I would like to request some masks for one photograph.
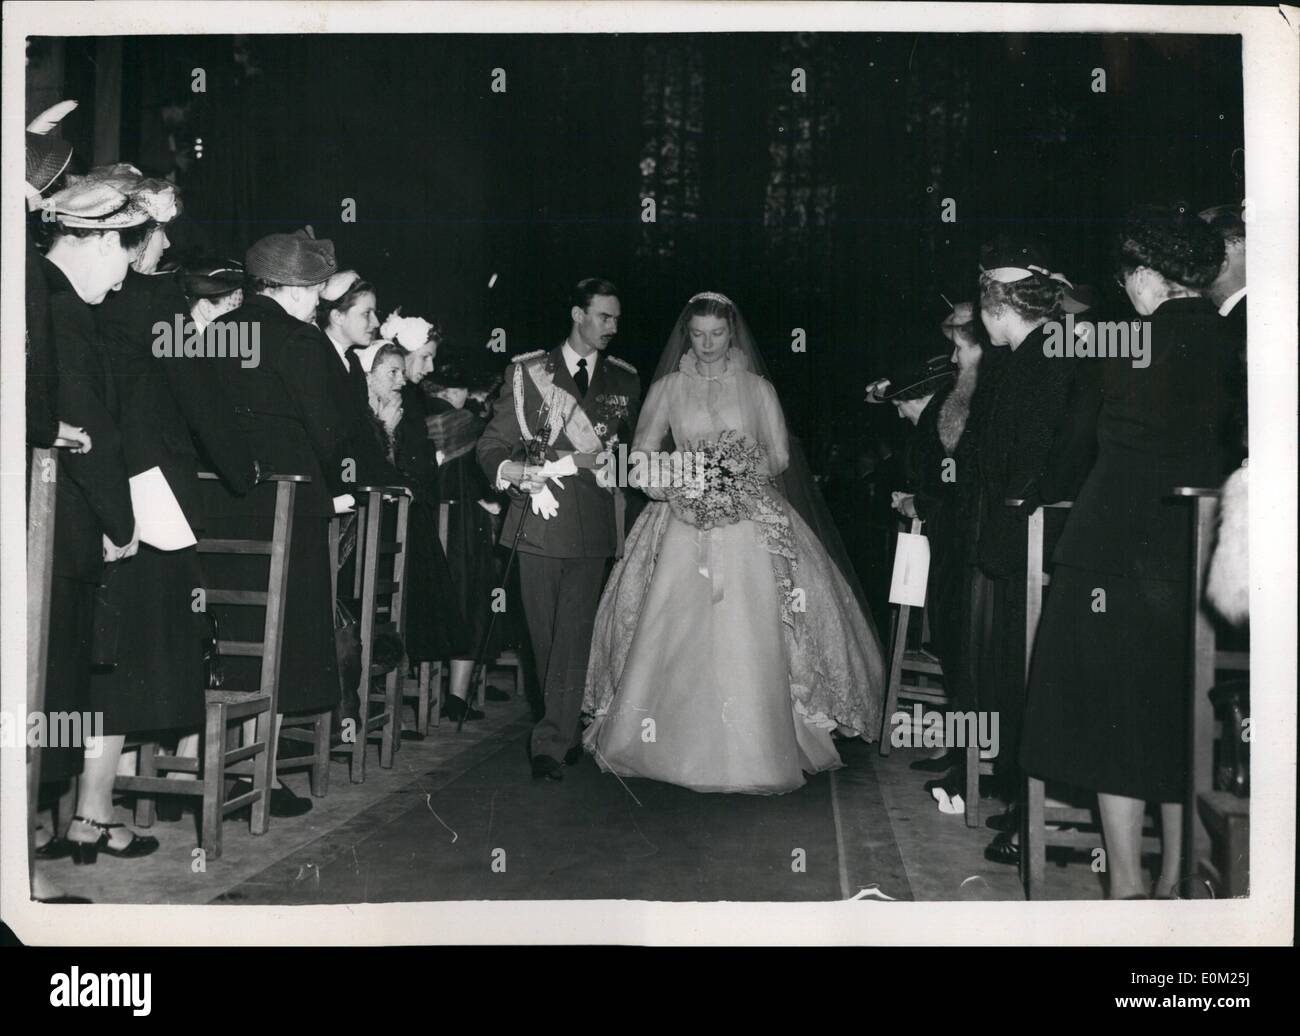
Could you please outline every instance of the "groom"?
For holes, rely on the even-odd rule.
[[[617,551],[613,489],[596,480],[597,454],[632,439],[640,403],[640,382],[635,367],[604,352],[617,331],[620,309],[617,289],[605,279],[586,278],[575,287],[570,299],[571,330],[564,342],[549,351],[541,350],[516,357],[507,369],[503,391],[477,447],[477,458],[488,477],[513,496],[500,541],[509,548],[517,536],[522,602],[544,695],[545,713],[531,734],[532,776],[557,781],[563,779],[562,763],[572,765],[581,759],[580,714],[593,626],[608,561]],[[541,463],[571,458],[578,471],[559,482],[538,475]]]

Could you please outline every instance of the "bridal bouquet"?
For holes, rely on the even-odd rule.
[[[766,469],[766,452],[763,446],[741,432],[727,429],[717,439],[686,443],[682,446],[683,470],[666,491],[666,497],[674,515],[701,531],[754,518],[769,485]]]

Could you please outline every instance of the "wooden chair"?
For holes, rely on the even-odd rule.
[[[410,684],[403,682],[403,698],[416,697],[416,731],[423,736],[427,736],[431,725],[441,725],[441,705],[444,679],[449,679],[449,666],[440,661],[426,661],[419,662],[413,692]],[[447,548],[449,529],[449,503],[441,502],[438,508],[438,537],[445,553]]]
[[[378,667],[373,662],[374,637],[380,633],[403,635],[409,510],[412,498],[410,490],[401,486],[358,486],[352,491],[357,503],[357,534],[353,591],[360,603],[361,676],[358,688],[359,718],[353,741],[333,746],[330,751],[347,753],[350,765],[350,778],[355,784],[365,781],[366,747],[373,738],[380,743],[380,766],[391,769],[395,752],[400,749],[401,680],[400,663],[390,667]],[[397,508],[393,539],[384,539],[384,508],[387,501]],[[385,680],[382,693],[374,691],[372,682],[382,674]],[[370,714],[373,703],[382,706],[379,712]],[[391,565],[385,564],[384,558],[391,558]],[[380,574],[387,567],[387,579]]]
[[[1174,496],[1192,501],[1192,548],[1189,573],[1191,600],[1191,684],[1188,705],[1188,783],[1184,801],[1182,860],[1186,882],[1205,880],[1221,894],[1233,896],[1248,893],[1249,859],[1249,799],[1214,789],[1213,779],[1215,738],[1233,736],[1233,731],[1221,731],[1211,704],[1210,693],[1222,672],[1249,672],[1249,651],[1220,651],[1215,623],[1203,604],[1203,591],[1214,541],[1220,493],[1217,489],[1177,487]]]
[[[364,782],[365,750],[372,729],[380,728],[391,714],[399,725],[389,741],[381,734],[381,766],[391,767],[391,755],[400,749],[400,676],[398,705],[373,716],[369,714],[374,678],[388,675],[390,669],[376,666],[372,661],[374,633],[392,632],[389,627],[395,623],[397,633],[401,636],[403,612],[388,622],[376,624],[376,617],[393,607],[394,585],[404,585],[406,570],[405,544],[409,520],[410,490],[400,486],[380,487],[357,486],[352,494],[357,502],[353,515],[332,517],[328,534],[332,603],[336,608],[339,601],[338,584],[341,566],[341,543],[345,519],[355,522],[352,598],[360,602],[362,613],[357,618],[362,649],[361,675],[357,689],[359,708],[356,730],[344,730],[336,740],[332,726],[332,710],[302,719],[285,719],[279,736],[286,741],[309,744],[313,750],[307,755],[278,760],[278,773],[299,769],[309,769],[312,795],[320,798],[328,792],[330,755],[350,752],[349,777],[356,783]],[[397,500],[397,540],[383,540],[385,497]],[[365,614],[367,574],[374,578],[368,621]],[[378,578],[386,557],[392,557],[391,581]],[[380,524],[372,539],[369,527],[370,514]],[[404,610],[404,593],[395,603]]]
[[[44,713],[48,658],[58,466],[57,452],[53,449],[37,448],[32,450],[28,484],[27,517],[27,690],[26,715]],[[28,786],[28,853],[29,875],[33,874],[35,841],[39,796],[42,753],[40,747],[27,746],[26,771]],[[26,734],[25,716],[22,730]]]
[[[286,742],[309,744],[312,750],[308,755],[283,756],[277,753],[276,774],[307,770],[310,792],[313,797],[324,797],[328,792],[333,709],[304,717],[282,717],[278,738]],[[331,586],[331,618],[338,601],[337,589],[340,547],[341,517],[335,516],[330,521],[328,531],[328,545]]]
[[[942,685],[934,686],[929,682],[934,678],[942,679],[942,669],[939,659],[924,648],[925,632],[928,626],[925,608],[920,609],[922,621],[922,645],[916,648],[908,648],[908,637],[914,609],[912,605],[902,604],[896,607],[891,633],[891,646],[886,699],[880,739],[879,751],[882,756],[889,756],[891,748],[890,734],[892,720],[901,699],[921,702],[940,707],[947,705],[950,699]],[[924,523],[918,518],[913,518],[908,531],[913,534],[921,534]]]
[[[138,774],[117,776],[114,789],[138,794],[136,824],[146,828],[152,825],[156,795],[181,795],[201,798],[201,846],[210,860],[219,858],[222,851],[222,828],[225,815],[251,804],[250,832],[256,835],[264,834],[269,824],[269,804],[275,761],[275,724],[292,533],[292,519],[297,487],[310,481],[306,475],[268,474],[252,492],[275,491],[275,508],[271,539],[200,539],[195,550],[201,555],[268,555],[268,574],[264,589],[207,589],[207,605],[263,608],[265,615],[261,641],[220,640],[218,646],[223,657],[261,657],[260,676],[257,690],[224,688],[206,691],[205,720],[200,758],[163,753],[155,742],[139,742]],[[252,790],[226,799],[225,780],[237,776],[251,776]],[[245,745],[232,735],[231,726],[255,720],[255,737]],[[199,779],[193,781],[168,779],[167,772],[193,774]],[[200,472],[199,479],[217,480],[216,474]]]
[[[921,608],[921,645],[910,649],[907,644],[914,607],[898,604],[893,623],[886,700],[882,723],[879,751],[882,756],[889,756],[891,748],[891,722],[897,710],[900,699],[925,703],[936,708],[945,708],[954,703],[944,684],[942,665],[938,657],[924,648],[929,632],[928,609]],[[966,796],[965,819],[967,827],[978,827],[980,820],[979,775],[992,773],[992,763],[982,760],[978,743],[966,745],[964,752]],[[917,535],[923,531],[923,521],[913,517],[908,531]],[[938,687],[930,681],[939,680]]]

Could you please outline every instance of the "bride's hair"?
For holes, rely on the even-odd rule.
[[[705,292],[694,296],[689,300],[681,315],[681,330],[684,336],[688,331],[691,318],[697,316],[709,316],[726,319],[732,340],[736,334],[736,307],[726,296],[711,292]]]

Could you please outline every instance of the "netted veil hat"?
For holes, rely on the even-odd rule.
[[[188,267],[183,275],[186,295],[191,299],[204,298],[218,298],[243,288],[244,284],[244,273],[241,264],[231,261],[206,261]]]
[[[248,249],[245,259],[245,268],[249,276],[275,284],[294,286],[315,285],[329,280],[337,271],[333,242],[327,239],[316,239],[312,227],[308,227],[290,234],[271,234],[257,241]]]
[[[153,221],[160,224],[166,224],[178,217],[181,211],[180,193],[176,185],[166,180],[146,176],[136,167],[128,163],[117,163],[94,168],[83,177],[70,177],[70,182],[87,181],[108,184],[130,197],[135,204],[144,210]]]
[[[53,212],[56,222],[63,227],[107,231],[125,229],[147,223],[151,217],[131,197],[109,184],[82,177],[49,197],[46,203]]]

